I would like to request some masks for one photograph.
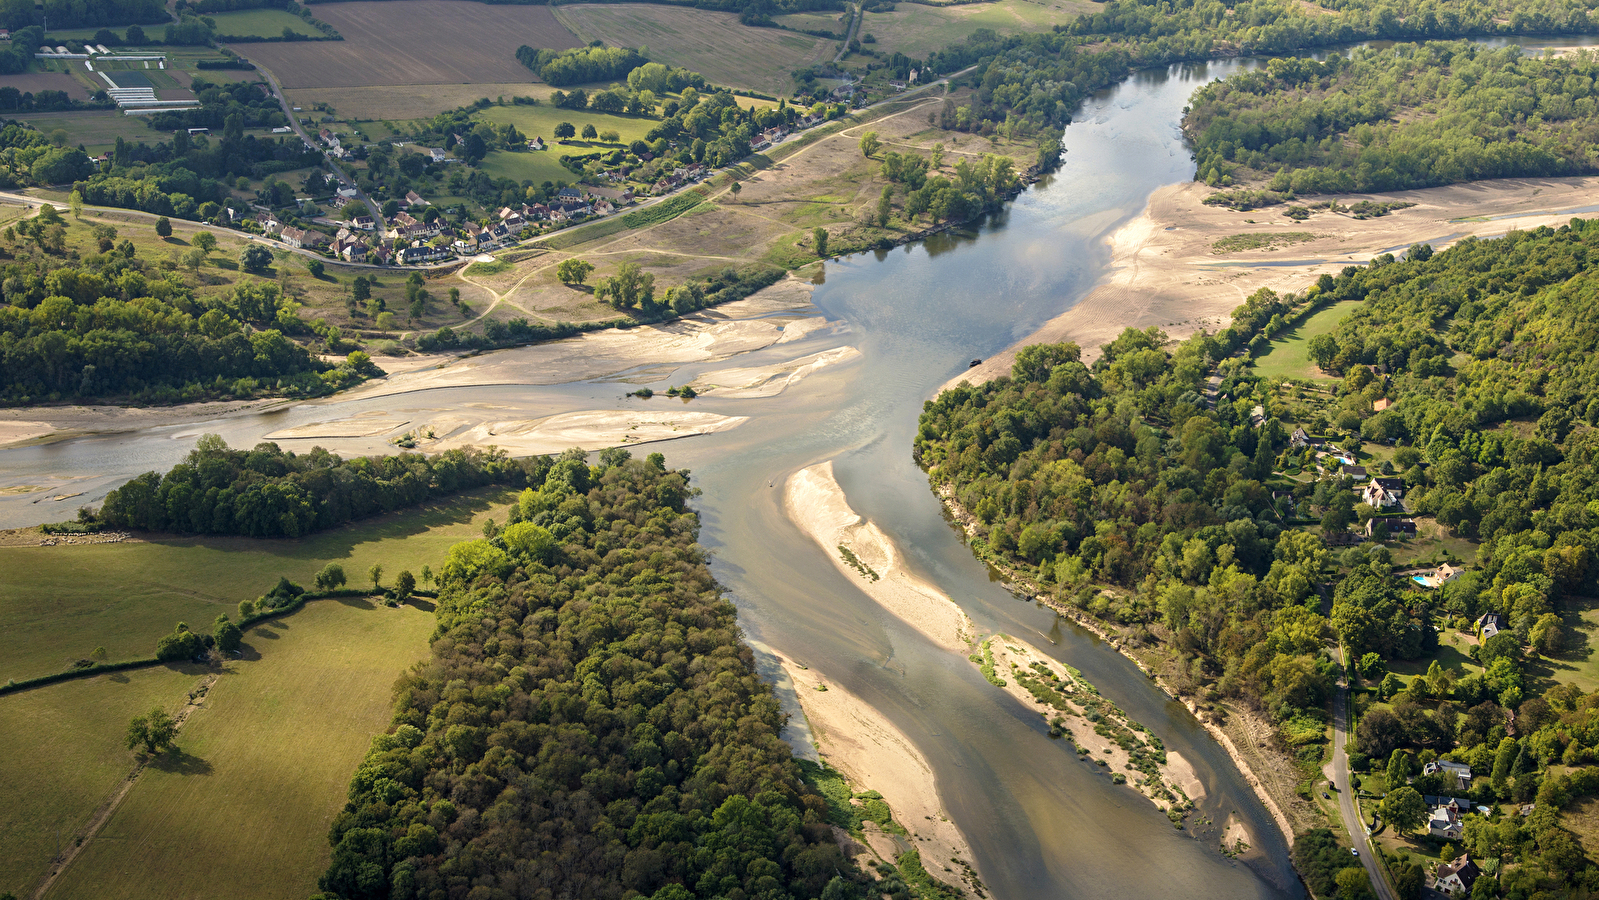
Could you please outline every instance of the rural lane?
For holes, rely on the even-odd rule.
[[[1380,866],[1357,807],[1354,789],[1350,782],[1347,751],[1348,729],[1348,668],[1344,666],[1338,682],[1333,713],[1334,734],[1332,759],[1322,771],[1334,783],[1340,814],[1353,847],[1360,851],[1360,857],[1379,900],[1397,900]],[[1343,662],[1344,652],[1341,646],[1338,650],[1339,662]]]
[[[310,146],[319,148],[329,169],[346,187],[355,191],[357,196],[368,208],[374,219],[377,236],[381,240],[386,237],[385,221],[380,209],[375,203],[341,168],[327,150],[320,147],[319,141],[312,139],[306,131],[283,92],[278,81],[273,73],[258,62],[251,62],[266,79],[273,94],[279,102],[293,130]]]

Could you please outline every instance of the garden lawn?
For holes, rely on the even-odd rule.
[[[26,897],[46,874],[60,842],[63,848],[85,827],[99,807],[133,768],[135,759],[123,744],[128,721],[159,706],[175,714],[202,677],[201,666],[157,667],[62,683],[0,697],[0,758],[4,759],[4,777],[0,777],[0,889]]]
[[[316,601],[293,615],[249,629],[245,636],[245,660],[231,662],[178,738],[176,751],[150,767],[81,857],[60,878],[51,898],[157,900],[221,895],[244,900],[310,896],[331,855],[326,838],[333,816],[343,807],[350,778],[374,736],[388,728],[394,679],[411,664],[426,658],[435,617],[415,607],[385,608],[357,599]]]
[[[480,535],[484,519],[503,516],[513,494],[501,488],[488,488],[423,507],[399,512],[301,539],[199,538],[166,537],[147,542],[72,546],[0,548],[0,646],[0,680],[29,678],[61,671],[99,646],[107,648],[109,662],[153,656],[156,642],[180,620],[208,633],[215,616],[225,612],[236,620],[238,602],[265,594],[282,575],[307,587],[326,562],[340,562],[353,586],[369,585],[366,572],[373,563],[383,565],[385,585],[403,568],[419,576],[423,564],[439,569],[449,545]]]
[[[1309,340],[1318,335],[1331,333],[1340,321],[1359,306],[1360,302],[1342,302],[1332,304],[1301,321],[1298,325],[1271,342],[1268,352],[1253,360],[1257,373],[1266,378],[1296,379],[1330,382],[1339,380],[1323,373],[1309,360],[1308,347]]]

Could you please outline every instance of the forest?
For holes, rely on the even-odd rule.
[[[187,457],[166,473],[148,472],[109,492],[97,517],[105,527],[172,533],[294,538],[488,485],[521,486],[541,478],[547,459],[510,460],[502,450],[470,448],[447,451],[431,456],[413,453],[345,459],[318,446],[302,454],[283,451],[278,445],[264,442],[248,450],[230,449],[218,435],[204,435]]]
[[[165,5],[157,0],[45,0],[38,6],[33,0],[5,0],[0,6],[0,26],[14,32],[27,27],[48,25],[52,28],[80,28],[112,25],[145,24],[166,22],[169,18]],[[39,46],[38,40],[25,44],[30,49]]]
[[[629,73],[645,63],[646,59],[632,48],[609,48],[597,46],[567,50],[540,49],[522,45],[516,51],[516,58],[546,83],[559,86],[626,79]]]
[[[1193,141],[1200,177],[1213,186],[1241,178],[1271,177],[1269,190],[1302,193],[1381,192],[1501,177],[1577,175],[1595,171],[1588,150],[1599,136],[1599,117],[1592,83],[1599,72],[1599,58],[1587,53],[1550,57],[1524,57],[1516,46],[1494,51],[1473,43],[1458,42],[1357,49],[1347,58],[1334,54],[1325,61],[1273,58],[1265,69],[1243,72],[1202,87],[1194,95],[1183,126]]]
[[[439,593],[431,657],[398,680],[393,726],[377,739],[350,783],[349,802],[330,827],[333,860],[321,881],[322,897],[351,899],[450,896],[628,898],[860,898],[869,879],[841,854],[828,823],[828,801],[805,782],[780,733],[785,717],[737,629],[735,609],[712,579],[697,539],[699,518],[683,504],[692,493],[687,472],[668,470],[660,453],[640,462],[615,449],[591,467],[579,450],[564,455],[518,498],[502,529],[451,548],[438,569]]]
[[[312,325],[299,318],[299,304],[284,298],[276,282],[245,280],[226,293],[198,297],[177,272],[148,267],[129,240],[116,241],[116,229],[106,224],[94,227],[99,249],[73,261],[66,256],[65,219],[47,204],[38,215],[4,229],[3,238],[13,248],[11,260],[0,266],[0,397],[14,404],[119,398],[145,403],[191,402],[212,397],[251,397],[262,391],[292,396],[316,396],[357,383],[379,370],[360,352],[337,366],[317,359],[287,335],[310,332]]]
[[[1531,818],[1470,819],[1464,843],[1483,859],[1521,860],[1496,886],[1508,896],[1599,888],[1599,876],[1558,814],[1562,806],[1598,792],[1599,694],[1533,680],[1527,668],[1540,655],[1559,654],[1568,636],[1559,612],[1566,598],[1592,595],[1599,570],[1599,432],[1591,427],[1593,258],[1599,223],[1573,220],[1570,225],[1463,243],[1436,255],[1425,245],[1323,278],[1301,298],[1260,291],[1235,311],[1230,328],[1172,345],[1158,330],[1125,331],[1089,368],[1074,345],[1036,345],[1020,352],[1010,377],[949,391],[926,404],[914,450],[933,482],[976,519],[975,552],[1012,567],[1064,602],[1130,630],[1135,643],[1167,648],[1172,683],[1183,692],[1232,698],[1274,719],[1289,750],[1316,764],[1336,666],[1321,649],[1336,634],[1385,704],[1361,716],[1351,766],[1398,783],[1444,755],[1493,776],[1472,788],[1476,803],[1537,803]],[[1475,567],[1433,592],[1396,577],[1392,552],[1381,540],[1337,550],[1305,525],[1333,534],[1379,514],[1356,500],[1353,480],[1334,472],[1291,481],[1283,472],[1314,471],[1314,451],[1289,447],[1289,427],[1304,427],[1341,447],[1398,443],[1378,472],[1403,479],[1406,503],[1454,536],[1479,541]],[[1325,304],[1364,300],[1311,355],[1341,379],[1326,402],[1253,374],[1248,357],[1305,313]],[[1436,653],[1439,627],[1464,628],[1487,611],[1503,615],[1507,629],[1472,649],[1479,673],[1438,667],[1405,685],[1387,667]],[[1212,370],[1222,377],[1213,406],[1200,393]],[[1327,585],[1332,607],[1325,617],[1316,585]],[[1415,790],[1437,794],[1439,786],[1420,776]],[[1252,425],[1249,411],[1259,405],[1265,423]]]

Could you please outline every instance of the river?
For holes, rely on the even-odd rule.
[[[812,299],[831,324],[806,338],[740,357],[737,365],[755,365],[842,346],[858,347],[861,358],[812,376],[775,399],[696,399],[694,409],[753,418],[741,428],[659,446],[673,465],[692,467],[715,574],[733,595],[749,638],[820,670],[874,706],[909,736],[934,768],[944,805],[970,841],[978,868],[996,898],[1223,897],[1303,897],[1282,837],[1227,755],[1189,715],[1115,651],[1046,608],[1013,598],[965,548],[910,454],[921,404],[974,358],[989,356],[1030,333],[1084,295],[1106,270],[1106,235],[1138,212],[1155,189],[1192,178],[1193,164],[1176,125],[1195,88],[1256,63],[1228,60],[1141,72],[1087,100],[1066,132],[1063,166],[983,224],[900,249],[832,261]],[[853,508],[874,521],[908,553],[907,566],[961,604],[982,631],[1014,633],[1077,668],[1105,694],[1192,763],[1207,791],[1188,830],[1178,830],[1144,798],[1077,760],[1068,743],[1051,740],[1040,718],[986,682],[976,668],[885,614],[782,514],[781,488],[791,471],[830,458]],[[219,432],[234,446],[247,446],[284,427],[369,412],[404,416],[473,405],[496,408],[508,418],[582,409],[626,408],[631,384],[599,381],[555,386],[507,385],[437,388],[396,396],[289,404],[202,421],[0,450],[0,476],[12,483],[69,472],[89,501],[132,474],[175,464],[203,431]],[[61,506],[0,494],[0,525],[15,526],[62,518]],[[1236,860],[1218,852],[1218,824],[1231,815],[1243,823],[1252,849]],[[652,387],[662,389],[725,363],[680,366]],[[777,678],[769,655],[762,669]]]

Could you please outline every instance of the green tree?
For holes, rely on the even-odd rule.
[[[190,660],[200,655],[205,649],[203,640],[189,629],[186,623],[179,622],[172,633],[161,638],[158,642],[156,653],[157,659],[164,662],[176,662]]]
[[[266,271],[271,264],[273,259],[271,251],[263,245],[251,243],[242,250],[239,259],[240,268],[245,272],[258,273]]]
[[[81,219],[84,207],[84,201],[81,193],[74,189],[69,196],[69,206],[74,219]]]
[[[1427,820],[1428,808],[1420,793],[1408,786],[1394,788],[1390,785],[1390,790],[1383,799],[1381,807],[1383,818],[1399,835],[1407,834],[1419,827]]]
[[[126,746],[130,751],[143,747],[144,752],[154,755],[164,751],[172,746],[177,732],[176,722],[161,708],[156,708],[146,715],[134,718],[129,725],[126,737]]]
[[[582,128],[581,137],[586,140],[597,140],[598,134],[596,127],[591,123],[586,123]]]
[[[169,238],[172,235],[173,231],[170,221],[165,215],[158,218],[155,227],[156,233],[163,239]]]
[[[230,621],[226,614],[220,614],[214,622],[213,631],[213,637],[217,648],[220,652],[230,655],[238,651],[242,642],[242,632],[238,625]]]
[[[860,150],[864,157],[869,158],[876,154],[881,147],[881,143],[876,131],[869,131],[864,134],[860,140],[859,145]]]
[[[315,583],[318,588],[325,591],[343,587],[347,582],[345,571],[340,564],[331,562],[323,567],[315,577]]]
[[[410,597],[416,586],[416,579],[409,570],[401,570],[396,577],[394,593],[402,601]]]
[[[1360,658],[1358,668],[1360,677],[1367,682],[1382,682],[1387,674],[1386,666],[1380,654],[1373,652],[1368,652]]]
[[[813,229],[812,235],[814,248],[818,258],[826,258],[827,254],[828,237],[828,233],[825,228],[818,226]]]
[[[1532,626],[1529,635],[1532,646],[1543,656],[1550,657],[1558,655],[1564,648],[1564,634],[1562,621],[1559,615],[1551,612],[1541,615]]]
[[[730,186],[729,190],[735,200],[737,199],[742,190],[742,186],[741,182],[734,180]]]
[[[99,662],[104,662],[108,656],[108,652],[104,646],[97,646],[90,654],[90,659]]]
[[[595,289],[595,297],[608,302],[617,309],[629,309],[642,305],[646,306],[654,302],[654,275],[644,272],[638,263],[630,261],[622,263],[615,275],[601,280]]]
[[[1511,771],[1520,749],[1519,745],[1515,739],[1510,737],[1505,737],[1501,742],[1495,753],[1491,774],[1491,782],[1494,790],[1502,796],[1506,796]]]
[[[320,260],[316,259],[309,259],[306,263],[306,268],[309,274],[315,279],[320,279],[324,276],[325,268],[324,263]]]
[[[561,122],[556,125],[553,132],[556,139],[563,139],[575,137],[576,132],[575,128],[570,122]]]
[[[191,241],[192,245],[201,250],[208,255],[216,250],[217,244],[217,239],[211,232],[202,230],[195,234]]]
[[[1364,869],[1359,867],[1346,867],[1338,871],[1335,877],[1339,900],[1365,900],[1374,896],[1369,879]]]
[[[1390,791],[1405,785],[1409,777],[1414,774],[1413,757],[1409,750],[1402,749],[1395,749],[1392,754],[1386,770],[1386,783]]]
[[[369,577],[373,585],[374,590],[379,589],[383,572],[382,566],[378,564],[373,564],[369,570]]]
[[[434,575],[429,565],[423,565],[421,571],[422,580],[424,584],[432,584],[434,580]]]
[[[593,264],[577,258],[568,258],[557,265],[557,277],[563,284],[574,285],[582,285],[594,270]]]

